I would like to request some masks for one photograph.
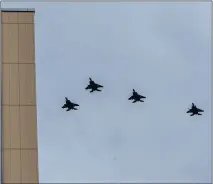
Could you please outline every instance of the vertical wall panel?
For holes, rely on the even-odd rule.
[[[38,166],[37,155],[37,150],[22,150],[21,153],[21,157],[22,173],[22,183],[36,183],[38,180],[38,171],[35,166]]]
[[[11,126],[10,133],[10,144],[11,148],[17,148],[15,149],[19,148],[20,150],[20,142],[21,138],[20,129],[21,129],[20,125],[19,108],[19,106],[10,106],[10,128]]]
[[[3,24],[2,27],[2,35],[5,35],[2,38],[2,57],[3,63],[17,63],[18,61],[18,24]]]
[[[10,102],[10,96],[9,98],[10,91],[9,86],[10,88],[10,68],[9,64],[2,64],[2,104],[7,104],[7,106]]]
[[[34,106],[20,106],[20,112],[21,130],[21,148],[37,148],[37,132],[36,115],[36,107]]]
[[[20,104],[23,105],[34,105],[36,104],[36,100],[35,93],[36,93],[35,86],[35,68],[34,64],[21,64],[19,65],[20,83]]]
[[[22,63],[34,63],[34,58],[35,60],[34,53],[34,25],[32,24],[19,24],[19,62]]]
[[[21,155],[21,151],[19,150],[11,150],[10,157],[11,162],[10,173],[11,176],[9,177],[11,177],[10,182],[13,183],[21,183],[21,159],[20,161]]]
[[[10,145],[10,137],[11,139],[10,134],[10,107],[8,106],[2,106],[2,141],[3,145],[2,146],[4,150],[4,148],[8,148],[12,147]]]
[[[3,157],[2,162],[2,163],[3,168],[2,166],[3,171],[2,169],[3,182],[6,183],[11,183],[11,158],[10,160],[11,151],[9,150],[3,150],[2,155],[2,159]]]
[[[10,105],[19,105],[19,74],[18,65],[16,64],[10,64],[10,92],[9,90],[10,98]]]

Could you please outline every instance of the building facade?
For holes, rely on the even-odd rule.
[[[35,51],[34,18],[35,10],[25,9],[2,9],[1,12],[1,97],[1,159],[1,177],[2,183],[38,183],[39,179],[38,172],[38,159],[37,126],[36,95],[35,66]]]

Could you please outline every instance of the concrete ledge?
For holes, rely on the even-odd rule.
[[[1,8],[1,12],[35,12],[35,9],[33,8]]]

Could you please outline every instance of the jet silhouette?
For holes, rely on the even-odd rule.
[[[101,91],[101,90],[97,88],[103,88],[103,86],[96,83],[90,78],[89,79],[89,85],[85,88],[86,90],[91,89],[90,93],[94,92],[95,91]]]
[[[127,100],[135,100],[131,103],[140,102],[138,101],[143,102],[145,101],[141,100],[141,98],[146,98],[146,97],[139,94],[133,89],[133,95]]]
[[[189,116],[199,115],[203,115],[198,112],[203,112],[205,111],[198,108],[193,104],[195,103],[192,103],[192,105],[191,109],[188,110],[187,113],[193,113]]]
[[[76,106],[80,106],[77,104],[73,103],[69,100],[67,99],[69,98],[65,97],[66,102],[65,103],[62,107],[63,109],[66,108],[68,109],[65,111],[75,110],[79,110],[74,107]]]

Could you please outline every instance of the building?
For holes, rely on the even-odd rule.
[[[35,52],[34,29],[34,15],[35,11],[32,9],[1,9],[1,80],[2,84],[1,85],[1,134],[1,177],[2,183],[38,183],[38,163],[37,128],[36,96],[35,69]]]

